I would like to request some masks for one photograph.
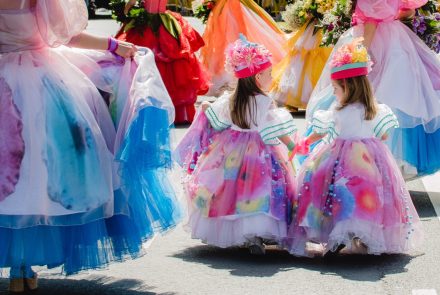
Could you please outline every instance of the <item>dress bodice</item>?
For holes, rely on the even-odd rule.
[[[36,4],[31,5],[30,0],[22,0],[16,9],[0,9],[0,53],[15,52],[39,49],[43,47],[54,47],[68,43],[72,38],[80,33],[86,28],[88,20],[87,9],[83,0],[65,0],[61,1],[45,0],[37,0]]]
[[[39,32],[37,22],[35,15],[35,10],[30,8],[24,8],[26,9],[8,10],[0,10],[0,53],[37,49],[46,46]]]

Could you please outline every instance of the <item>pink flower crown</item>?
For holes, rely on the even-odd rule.
[[[337,50],[333,55],[331,59],[330,65],[331,69],[331,79],[341,79],[359,76],[367,75],[370,69],[371,65],[370,58],[368,54],[367,49],[362,45],[363,38],[356,38],[349,44],[344,45],[337,49]]]
[[[243,34],[240,34],[239,39],[232,44],[229,45],[225,52],[226,58],[225,66],[228,71],[233,72],[237,78],[244,78],[252,76],[269,68],[272,64],[270,59],[272,54],[262,45],[249,42]]]

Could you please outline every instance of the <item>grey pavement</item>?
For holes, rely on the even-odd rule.
[[[113,264],[106,269],[68,277],[59,276],[56,271],[40,270],[40,289],[32,294],[130,294],[302,294],[396,294],[429,295],[439,294],[440,290],[440,220],[438,216],[440,205],[440,174],[408,183],[412,198],[422,221],[425,232],[425,243],[420,250],[409,255],[353,256],[334,256],[317,259],[296,258],[281,250],[269,249],[266,255],[261,257],[251,256],[246,249],[237,248],[221,249],[205,245],[197,240],[192,240],[182,224],[167,234],[157,237],[151,244],[145,256],[136,260]],[[89,31],[105,35],[116,32],[118,26],[111,20],[90,21]],[[180,184],[180,171],[174,168],[171,174],[183,205],[185,203]],[[186,131],[187,127],[178,127],[173,132],[173,140],[175,145]],[[300,130],[304,130],[304,119],[300,115],[295,118]],[[0,290],[6,290],[7,280],[3,279],[0,283]],[[191,19],[191,22],[202,27],[199,21]]]

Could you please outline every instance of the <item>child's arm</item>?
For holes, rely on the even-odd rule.
[[[286,135],[279,137],[279,140],[285,144],[289,150],[290,151],[292,151],[295,147],[296,144],[295,143],[290,136]]]
[[[389,134],[385,133],[381,136],[381,140],[385,141],[386,140],[388,139],[388,135]]]
[[[308,136],[307,139],[308,144],[310,145],[314,143],[319,140],[320,140],[325,137],[326,134],[324,133],[325,134],[321,134],[314,132]]]
[[[201,104],[202,111],[205,112],[210,105],[211,107],[211,103],[207,101],[203,101]]]

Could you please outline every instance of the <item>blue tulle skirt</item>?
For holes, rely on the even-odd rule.
[[[119,164],[119,174],[122,183],[121,188],[114,192],[114,216],[104,219],[98,219],[88,223],[57,226],[41,225],[17,229],[0,227],[0,267],[27,268],[35,265],[46,266],[50,268],[61,266],[64,274],[68,275],[76,273],[82,270],[103,268],[113,261],[122,261],[128,258],[135,258],[144,254],[142,244],[158,232],[162,232],[174,227],[179,221],[181,217],[181,212],[174,192],[168,180],[167,172],[171,165],[171,155],[169,139],[170,126],[166,110],[154,107],[146,107],[140,110],[128,129],[126,135],[116,156],[116,160]]]

